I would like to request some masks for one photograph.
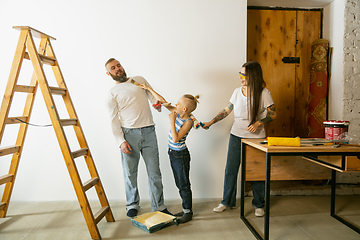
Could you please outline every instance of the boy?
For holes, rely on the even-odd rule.
[[[190,117],[191,112],[195,110],[197,106],[199,96],[194,96],[186,94],[181,97],[175,107],[170,105],[162,96],[157,93],[150,87],[140,83],[140,87],[151,92],[171,113],[169,114],[170,124],[170,130],[168,138],[168,145],[169,149],[168,152],[173,173],[176,185],[179,190],[180,195],[182,199],[182,203],[183,211],[179,213],[175,214],[175,216],[181,216],[178,220],[179,223],[185,223],[191,220],[193,215],[192,208],[192,197],[191,186],[189,177],[190,167],[190,155],[185,143],[187,135],[192,127],[192,121]]]

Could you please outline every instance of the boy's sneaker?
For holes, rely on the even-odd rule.
[[[226,210],[227,208],[228,207],[220,203],[218,206],[213,209],[214,212],[219,213],[220,213]]]
[[[255,208],[255,215],[256,217],[260,217],[264,216],[265,212],[264,213],[264,208]]]
[[[181,212],[174,214],[174,216],[179,217],[183,216],[184,214],[184,212],[182,210]]]
[[[184,213],[181,218],[178,219],[178,223],[185,223],[191,220],[192,220],[193,213],[192,211],[188,213]]]

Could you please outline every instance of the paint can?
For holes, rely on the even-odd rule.
[[[349,121],[341,120],[330,120],[328,121],[324,121],[325,131],[325,139],[328,140],[342,140],[346,138],[347,136],[348,131]]]

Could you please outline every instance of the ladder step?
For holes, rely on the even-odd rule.
[[[108,213],[110,209],[109,206],[104,206],[106,207],[102,207],[94,216],[95,222],[96,224]]]
[[[32,35],[37,38],[49,38],[55,40],[57,39],[49,35],[35,29],[31,27],[27,26],[13,26],[13,28],[20,31],[23,30],[27,30],[31,31]]]
[[[60,121],[62,125],[63,126],[76,125],[78,120],[76,119],[61,119]]]
[[[42,62],[49,65],[54,66],[56,65],[56,59],[51,57],[46,56],[41,54],[38,54],[40,58],[40,60],[44,61]]]
[[[50,87],[51,93],[54,94],[62,95],[66,95],[67,89],[65,88],[54,87]]]
[[[93,178],[89,180],[83,184],[83,189],[85,192],[95,185],[99,182],[99,178],[98,177],[94,177],[96,178]]]
[[[76,151],[72,152],[73,158],[75,158],[86,155],[88,154],[88,150],[90,149],[86,148],[82,148],[84,149],[80,149]]]
[[[6,202],[1,202],[0,205],[0,211],[4,209],[6,205]]]
[[[8,175],[1,176],[0,179],[0,185],[4,184],[8,182],[12,181],[13,177],[13,175],[11,174],[6,174]]]
[[[26,116],[22,116],[20,117],[10,117],[5,120],[5,123],[8,124],[13,124],[26,122],[27,118]]]
[[[38,54],[39,57],[41,61],[45,64],[52,65],[50,66],[55,66],[56,64],[56,59],[51,57],[46,56],[41,54]],[[28,60],[30,60],[30,56],[29,56],[28,52],[25,52],[24,58]]]
[[[0,147],[0,156],[2,156],[15,153],[18,152],[20,147],[16,145],[11,145],[13,146],[4,147]]]
[[[14,89],[17,92],[22,92],[33,93],[35,89],[35,87],[31,86],[16,85]]]

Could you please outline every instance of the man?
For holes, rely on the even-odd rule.
[[[159,211],[170,214],[164,204],[162,179],[159,164],[159,157],[157,141],[153,119],[148,100],[155,104],[156,100],[150,92],[146,91],[131,82],[150,85],[144,78],[139,76],[128,78],[125,71],[118,60],[111,58],[104,64],[108,74],[117,82],[110,90],[108,102],[108,108],[110,113],[112,130],[118,144],[121,150],[121,154],[124,178],[126,194],[126,200],[127,216],[132,217],[136,216],[140,208],[140,197],[138,192],[137,179],[139,159],[141,154],[144,160],[148,176],[150,200],[153,211]]]

